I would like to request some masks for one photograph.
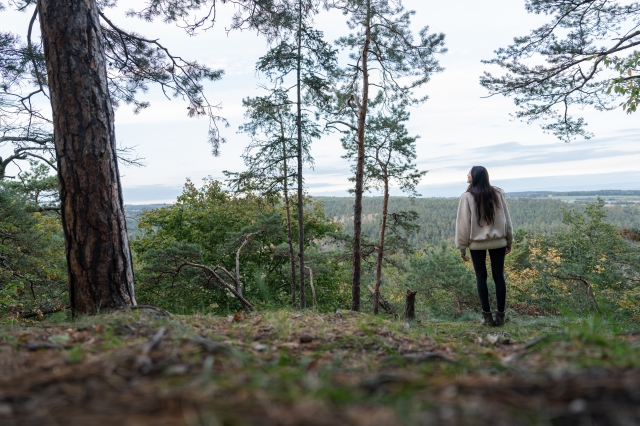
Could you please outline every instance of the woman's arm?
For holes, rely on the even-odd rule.
[[[510,215],[506,201],[506,196],[503,191],[502,196],[502,201],[504,208],[506,223],[506,231],[507,247],[509,253],[513,242],[513,230],[512,223]]]
[[[470,240],[471,224],[471,209],[467,198],[464,194],[460,199],[457,216],[456,223],[455,243],[463,258],[466,257],[466,249],[468,248]]]

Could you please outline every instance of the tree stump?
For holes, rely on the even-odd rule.
[[[417,291],[414,291],[407,289],[404,316],[405,319],[415,319],[415,302]]]

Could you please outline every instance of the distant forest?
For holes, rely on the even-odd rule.
[[[410,241],[415,247],[421,247],[426,244],[437,245],[444,241],[453,241],[458,202],[458,198],[424,198],[390,197],[390,212],[414,210],[420,215],[417,222],[421,230],[411,236]],[[584,210],[584,205],[567,203],[559,200],[544,198],[509,198],[508,204],[515,229],[522,229],[549,234],[565,229],[562,223],[562,209]],[[349,197],[312,197],[323,202],[326,214],[342,224],[343,230],[350,234],[353,230],[352,216],[353,199]],[[607,222],[619,228],[640,228],[640,205],[607,206]],[[372,237],[378,236],[380,213],[382,206],[382,197],[365,197],[363,203],[363,232]],[[127,214],[127,222],[130,235],[137,235],[137,218],[142,210],[161,207],[164,205],[131,205],[125,207]],[[582,192],[576,195],[588,195]]]
[[[426,244],[438,244],[443,241],[453,241],[458,203],[458,198],[424,198],[390,197],[390,212],[413,210],[419,214],[418,222],[421,231],[411,236],[411,241],[414,246],[422,246]],[[515,229],[522,229],[550,234],[565,228],[562,222],[562,209],[575,209],[582,212],[584,206],[551,199],[531,199],[522,198],[507,200]],[[325,210],[327,215],[342,223],[343,229],[348,232],[352,231],[351,215],[353,199],[344,197],[315,197],[324,202]],[[620,228],[640,228],[640,206],[611,206],[607,208],[608,213],[606,221]],[[371,236],[378,235],[379,215],[382,204],[382,197],[365,197],[363,205],[364,219],[363,232]]]
[[[534,191],[510,192],[506,194],[508,198],[546,198],[550,196],[556,197],[575,196],[595,197],[599,196],[601,197],[640,196],[640,190],[601,190],[599,191],[567,191],[563,192],[545,191]]]

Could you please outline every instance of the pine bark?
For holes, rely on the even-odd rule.
[[[364,174],[365,152],[365,128],[368,105],[369,77],[368,72],[368,59],[369,47],[371,39],[371,5],[369,0],[367,2],[367,15],[364,23],[365,27],[365,38],[361,56],[362,78],[362,97],[360,101],[357,124],[357,142],[358,148],[356,168],[354,212],[353,266],[352,281],[352,290],[351,311],[360,311],[361,291],[361,264],[362,260],[361,243],[362,221],[362,205]]]
[[[39,12],[42,38],[47,69],[53,117],[54,139],[57,157],[62,221],[64,231],[69,279],[69,293],[71,308],[74,314],[89,314],[136,305],[134,292],[131,256],[127,235],[123,201],[116,154],[114,115],[108,88],[103,42],[96,0],[38,0],[37,5]]]
[[[374,300],[374,314],[377,315],[379,311],[380,303],[380,289],[382,269],[384,254],[384,249],[387,219],[388,213],[389,189],[389,179],[387,173],[386,165],[383,165],[384,194],[383,201],[382,221],[381,223],[377,257],[375,281]]]

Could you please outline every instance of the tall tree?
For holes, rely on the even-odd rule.
[[[63,226],[65,236],[69,278],[69,295],[73,312],[81,314],[94,313],[101,309],[115,309],[136,304],[133,285],[133,275],[117,161],[113,111],[109,95],[102,33],[97,5],[93,2],[73,1],[39,0],[38,5],[53,115],[54,141],[56,147]]]
[[[374,314],[378,314],[380,303],[380,290],[383,262],[385,258],[385,239],[388,229],[398,237],[408,229],[413,230],[412,221],[418,215],[414,212],[389,212],[390,185],[397,183],[401,190],[412,197],[419,196],[416,187],[426,172],[418,170],[414,162],[416,158],[416,141],[419,136],[410,136],[404,124],[409,120],[409,115],[403,104],[391,106],[388,113],[383,111],[370,116],[365,143],[365,155],[363,189],[368,190],[374,188],[382,191],[383,195],[382,212],[376,255],[375,279],[373,308]],[[357,153],[358,144],[352,133],[344,138],[343,142],[347,149],[346,158],[353,158]]]
[[[284,200],[285,214],[290,264],[291,294],[293,307],[297,304],[296,291],[296,261],[291,214],[290,189],[295,183],[296,172],[295,163],[298,157],[297,146],[298,137],[297,133],[298,125],[297,116],[292,110],[292,105],[286,92],[276,86],[268,96],[244,99],[243,104],[246,109],[245,117],[247,121],[239,129],[251,136],[252,141],[242,156],[247,169],[240,173],[224,172],[235,191],[249,193],[256,192],[260,195],[268,198],[282,196]],[[305,114],[303,118],[303,161],[308,164],[313,162],[309,151],[311,140],[319,135],[318,126],[308,120]]]
[[[4,175],[7,163],[34,157],[45,161],[44,152],[55,154],[59,176],[72,308],[77,313],[88,313],[135,304],[130,250],[128,246],[116,156],[112,105],[120,101],[134,105],[136,111],[149,105],[137,97],[152,83],[158,84],[167,96],[173,95],[189,101],[189,115],[210,117],[210,138],[215,156],[219,151],[220,138],[215,106],[210,104],[204,94],[202,81],[220,79],[222,72],[176,56],[158,41],[117,27],[104,12],[116,6],[118,1],[76,0],[17,0],[11,3],[19,10],[31,12],[25,44],[16,35],[5,33],[0,34],[0,84],[3,90],[0,102],[0,144],[12,143],[15,147],[13,155],[0,161]],[[129,12],[130,16],[151,20],[161,17],[165,22],[189,21],[183,27],[192,34],[215,23],[216,1],[150,0],[142,10]],[[270,0],[218,0],[240,6],[232,27],[239,28],[258,14],[272,11],[280,3]],[[50,98],[53,120],[48,119],[37,99],[43,96]],[[33,28],[39,17],[41,30],[41,43],[34,39]],[[192,15],[204,11],[200,16]]]
[[[512,45],[497,50],[495,59],[483,61],[488,64],[497,65],[507,72],[498,76],[485,71],[479,82],[489,90],[490,95],[502,95],[512,97],[517,107],[516,117],[529,123],[539,121],[543,130],[552,133],[562,140],[568,142],[579,136],[588,138],[592,135],[586,130],[586,123],[582,117],[574,118],[570,110],[592,107],[598,110],[610,110],[620,105],[628,112],[634,112],[640,99],[640,55],[636,49],[640,42],[640,31],[637,26],[640,15],[640,3],[631,3],[612,0],[527,0],[524,5],[529,13],[551,16],[551,20],[524,37],[516,37]]]
[[[426,96],[416,96],[414,90],[428,82],[432,74],[442,70],[435,55],[444,52],[444,34],[428,34],[428,27],[421,28],[416,41],[411,31],[411,17],[415,12],[405,10],[400,1],[378,0],[339,0],[333,5],[347,15],[349,28],[355,32],[338,40],[338,45],[344,50],[349,51],[349,57],[352,62],[341,73],[343,84],[338,95],[338,108],[334,118],[329,121],[329,126],[345,126],[356,134],[357,150],[355,171],[352,299],[350,308],[355,311],[360,310],[362,206],[364,183],[365,150],[371,87],[377,88],[378,92],[375,97],[382,108],[388,108],[393,102],[404,102],[408,105],[417,105],[427,100]]]
[[[257,68],[276,84],[280,85],[292,78],[292,83],[286,91],[289,95],[290,102],[295,105],[296,115],[297,168],[295,175],[297,180],[298,242],[298,262],[300,282],[300,308],[304,309],[306,305],[304,251],[304,182],[303,175],[306,123],[312,123],[308,118],[311,113],[330,102],[331,79],[336,67],[336,50],[323,40],[323,33],[314,29],[312,19],[321,2],[314,0],[296,0],[295,5],[290,5],[291,15],[280,28],[278,42],[259,62]]]

